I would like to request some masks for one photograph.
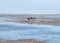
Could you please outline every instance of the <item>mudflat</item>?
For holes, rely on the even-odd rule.
[[[0,42],[1,43],[48,43],[44,41],[40,41],[33,39],[23,39],[21,40],[8,40]]]
[[[35,24],[39,24],[52,25],[59,25],[60,27],[60,14],[9,14],[11,15],[7,14],[2,14],[4,15],[0,15],[1,19],[2,18],[4,19],[0,20],[0,22],[9,22],[22,23]],[[31,17],[35,17],[35,19],[32,23],[32,20],[30,20],[26,19]]]

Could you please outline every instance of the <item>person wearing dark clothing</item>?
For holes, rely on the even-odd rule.
[[[33,19],[32,16],[31,19]]]
[[[30,18],[26,18],[29,20],[30,20]]]

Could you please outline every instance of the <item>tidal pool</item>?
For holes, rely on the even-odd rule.
[[[11,23],[0,23],[0,38],[3,39],[11,40],[24,39],[36,39],[42,41],[47,41],[49,43],[60,43],[60,26],[56,26],[48,25],[44,25],[30,24],[19,24],[15,23],[17,24]]]

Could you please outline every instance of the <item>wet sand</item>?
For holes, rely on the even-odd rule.
[[[0,22],[9,22],[22,23],[35,24],[40,24],[51,25],[55,25],[60,26],[60,14],[3,14],[1,15],[0,16],[2,18],[3,18],[5,19],[1,21],[0,19]],[[39,18],[40,19],[35,19],[35,21],[33,23],[32,20],[27,20],[28,17],[34,17],[34,16]]]
[[[0,42],[1,43],[48,43],[44,41],[40,41],[33,39],[23,39],[21,40],[8,40]]]
[[[28,20],[24,19],[26,20],[4,20],[4,22],[10,22],[21,23],[26,24],[24,23],[31,24],[36,24],[45,25],[49,25],[60,26],[60,20],[56,19],[38,19],[40,20],[36,19],[33,23],[32,20]]]

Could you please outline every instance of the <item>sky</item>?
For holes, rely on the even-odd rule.
[[[60,0],[0,0],[0,14],[60,14]]]

